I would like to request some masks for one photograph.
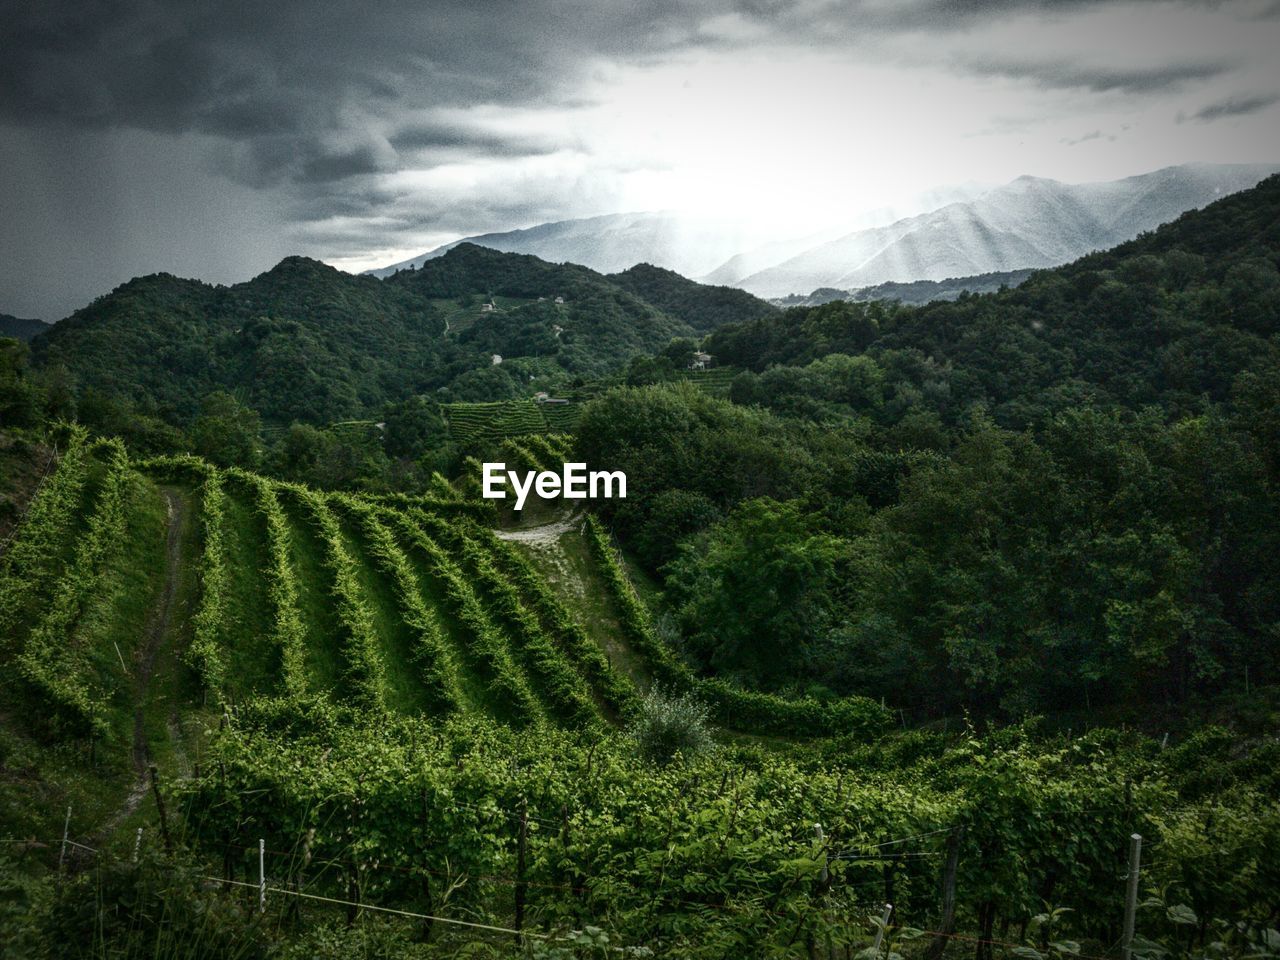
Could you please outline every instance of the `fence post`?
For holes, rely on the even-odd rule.
[[[258,846],[259,858],[259,913],[265,913],[266,891],[265,864],[265,840],[260,837]]]
[[[158,781],[158,771],[155,764],[151,764],[149,770],[152,790],[159,814],[161,833],[166,852],[172,855],[173,849],[167,823],[167,816]]]
[[[132,862],[136,864],[139,861],[140,849],[143,833],[143,827],[139,826],[136,830],[135,843],[133,851]]]
[[[947,938],[952,932],[954,927],[956,906],[956,884],[960,843],[966,830],[962,825],[950,835],[947,841],[947,858],[942,881],[942,911],[937,936],[929,943],[924,955],[925,960],[939,960],[946,948]]]
[[[821,858],[821,863],[819,875],[820,887],[820,893],[824,899],[830,888],[829,855],[826,847],[824,830],[820,823],[815,822],[813,826],[814,835]],[[823,921],[825,949],[828,960],[834,956],[834,949],[831,931],[827,922],[826,909],[820,909],[820,915]]]
[[[1135,930],[1137,900],[1139,887],[1142,836],[1134,832],[1131,836],[1123,934],[1123,960],[1131,960],[1132,952],[1132,942]]]
[[[813,828],[815,839],[818,845],[822,860],[819,877],[824,893],[829,883],[829,865],[828,856],[825,846],[825,837],[823,828],[820,823],[814,823]]]
[[[528,826],[527,799],[521,798],[517,840],[517,870],[515,892],[515,919],[514,926],[517,931],[523,930],[525,908],[527,895],[527,886],[525,882]]]
[[[58,868],[60,873],[63,868],[68,845],[69,833],[69,824],[72,811],[70,804],[67,809],[62,840]]]
[[[886,930],[893,910],[892,904],[885,903],[883,913],[880,922],[877,928],[873,944],[871,950],[873,957],[878,957],[884,936]]]

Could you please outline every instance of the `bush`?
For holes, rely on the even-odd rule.
[[[630,728],[630,734],[636,741],[639,754],[647,760],[661,764],[669,763],[678,755],[686,758],[709,752],[713,747],[707,707],[690,694],[672,695],[655,686],[642,699],[638,716]]]

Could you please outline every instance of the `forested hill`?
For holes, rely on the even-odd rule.
[[[761,372],[775,364],[800,365],[833,353],[867,354],[890,371],[890,379],[914,384],[911,404],[927,407],[949,423],[974,402],[988,404],[999,422],[1022,427],[1047,412],[1088,399],[1132,407],[1159,403],[1172,415],[1197,412],[1209,401],[1225,401],[1241,373],[1280,368],[1280,177],[1273,176],[1253,189],[1229,197],[1109,251],[1094,254],[1066,266],[1037,273],[1016,289],[916,307],[838,302],[811,308],[800,308],[715,330],[707,348],[722,362]]]
[[[64,366],[79,389],[122,399],[178,425],[190,421],[203,398],[215,390],[232,391],[261,413],[266,423],[329,422],[373,414],[386,402],[445,389],[444,399],[495,400],[529,393],[535,377],[538,389],[551,389],[572,379],[602,376],[632,357],[726,320],[758,316],[760,303],[743,294],[744,311],[721,310],[712,317],[702,301],[703,288],[689,281],[664,287],[661,304],[650,303],[627,285],[575,264],[550,264],[535,257],[501,253],[465,243],[420,268],[383,279],[347,274],[312,260],[292,256],[249,282],[223,287],[161,274],[131,280],[33,340],[34,361],[45,367]]]
[[[21,340],[28,340],[48,329],[48,324],[38,319],[22,318],[6,314],[0,313],[0,337],[14,338]]]
[[[773,305],[741,289],[726,286],[704,285],[688,279],[671,270],[643,263],[622,272],[610,275],[609,279],[643,299],[687,323],[702,334],[728,322],[740,322],[774,314],[778,310]]]

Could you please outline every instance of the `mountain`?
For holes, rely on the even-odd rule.
[[[463,243],[471,243],[503,252],[535,255],[546,261],[584,264],[600,272],[615,273],[640,262],[656,263],[688,276],[699,276],[712,270],[752,240],[739,228],[711,221],[701,221],[662,212],[614,214],[542,224],[525,229],[479,235],[450,243],[400,263],[368,272],[374,276],[385,277],[436,258]]]
[[[37,319],[21,318],[6,314],[0,314],[0,337],[12,338],[22,340],[29,340],[49,329],[51,325]]]
[[[690,280],[673,271],[642,262],[625,271],[609,276],[610,280],[637,296],[685,322],[697,332],[705,333],[727,322],[737,322],[767,315],[775,311],[776,307],[742,290],[729,286],[707,285]]]
[[[1055,268],[1037,271],[1019,285],[988,295],[887,309],[875,304],[840,302],[794,307],[747,323],[723,325],[709,337],[707,348],[721,363],[763,373],[780,365],[805,365],[832,353],[863,354],[888,368],[911,356],[916,389],[931,395],[932,414],[949,418],[975,404],[990,412],[996,422],[1020,429],[1042,422],[1047,413],[1078,402],[1113,403],[1136,410],[1155,403],[1185,415],[1208,410],[1246,391],[1256,410],[1245,419],[1260,431],[1274,430],[1264,410],[1274,409],[1275,370],[1280,368],[1280,270],[1280,175],[1271,176],[1252,189],[1233,194],[1120,245]],[[1274,431],[1262,444],[1280,462]]]
[[[604,273],[618,273],[638,263],[649,263],[710,284],[735,284],[742,278],[853,230],[876,227],[953,202],[972,199],[991,188],[978,182],[944,186],[899,199],[895,203],[843,216],[838,226],[815,231],[807,229],[799,236],[784,236],[763,225],[747,204],[744,216],[716,217],[660,212],[629,212],[551,222],[522,229],[469,236],[392,265],[365,272],[384,279],[398,271],[416,268],[461,244],[472,243],[502,252],[531,254],[548,261],[578,263]]]
[[[922,280],[905,282],[890,281],[876,285],[847,290],[823,287],[806,296],[792,295],[771,301],[778,307],[817,306],[839,300],[858,302],[881,300],[893,300],[906,305],[917,305],[940,300],[955,300],[963,293],[977,294],[995,292],[1004,287],[1016,287],[1036,272],[1030,269],[982,274],[939,281]]]
[[[1196,164],[1172,167],[1117,181],[1073,185],[1026,175],[970,201],[956,203],[882,227],[854,231],[740,279],[736,284],[761,297],[782,297],[828,287],[847,290],[892,281],[932,280],[1062,264],[1095,250],[1119,244],[1172,219],[1187,210],[1252,186],[1279,168],[1275,166]]]
[[[638,354],[652,352],[679,336],[694,336],[728,320],[744,320],[767,314],[774,308],[741,291],[706,287],[663,270],[658,277],[639,269],[611,278],[584,267],[462,244],[414,269],[382,279],[348,274],[313,260],[293,256],[246,283],[223,287],[161,274],[134,279],[51,328],[32,344],[36,363],[66,365],[81,386],[126,399],[177,423],[189,422],[208,392],[234,391],[269,423],[326,422],[373,414],[387,401],[445,389],[453,400],[497,400],[528,393],[535,377],[541,389],[576,378],[602,377]]]

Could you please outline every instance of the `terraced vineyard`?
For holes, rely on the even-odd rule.
[[[709,395],[721,397],[727,396],[733,379],[741,372],[738,368],[724,366],[702,370],[692,370],[682,374],[683,378]]]
[[[523,399],[483,403],[452,403],[443,405],[451,434],[457,442],[468,443],[475,441],[538,434],[571,432],[580,417],[580,406],[573,402],[552,404]]]
[[[132,464],[119,442],[90,442],[76,433],[57,471],[38,496],[0,576],[0,616],[6,624],[33,623],[6,653],[18,665],[22,695],[64,735],[110,739],[123,733],[105,721],[108,703],[129,698],[123,651],[106,644],[102,625],[118,620],[109,594],[113,557],[129,546],[128,497],[156,497],[158,486],[192,503],[198,532],[187,562],[194,586],[189,618],[181,624],[182,656],[210,704],[239,704],[263,697],[322,698],[368,710],[407,715],[483,714],[516,727],[550,725],[579,729],[614,724],[634,712],[639,690],[631,677],[610,668],[600,639],[577,624],[528,555],[493,534],[489,504],[444,496],[369,498],[311,490],[236,469],[220,470],[192,457],[163,458]],[[672,687],[704,691],[719,722],[759,733],[868,731],[880,722],[880,710],[860,700],[832,707],[753,694],[695,678],[658,643],[601,527],[588,519],[597,565],[591,587],[610,594],[632,645],[649,664],[645,671]],[[542,470],[567,456],[568,437],[533,435],[505,441],[501,450],[511,463]]]

